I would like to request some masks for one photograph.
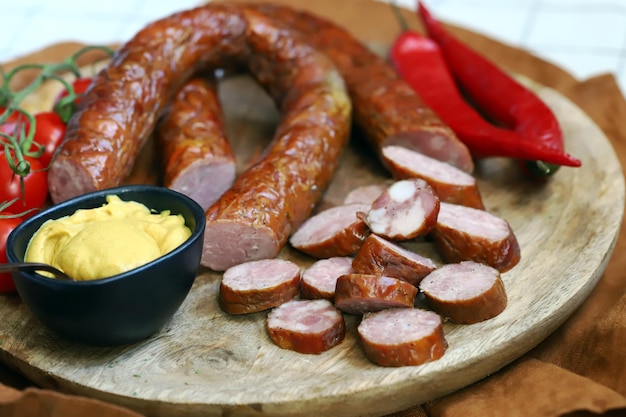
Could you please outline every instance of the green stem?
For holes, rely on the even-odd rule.
[[[395,0],[391,4],[391,6],[392,10],[397,19],[400,26],[403,31],[407,31],[410,29],[407,21],[403,15]]]
[[[22,182],[24,177],[30,173],[30,165],[23,156],[35,156],[43,151],[40,145],[35,152],[30,150],[34,143],[34,134],[36,130],[36,120],[32,114],[21,109],[20,104],[25,98],[39,89],[44,82],[51,79],[61,82],[67,90],[73,92],[71,85],[58,74],[69,72],[78,77],[80,72],[76,62],[79,57],[90,50],[99,50],[107,53],[109,57],[113,55],[113,50],[105,46],[90,45],[80,49],[68,58],[59,63],[43,64],[28,64],[17,66],[7,73],[0,66],[0,73],[3,83],[0,89],[0,105],[6,108],[0,116],[0,125],[8,120],[14,112],[19,113],[17,124],[19,131],[14,133],[15,137],[8,135],[0,134],[8,143],[4,143],[5,156],[10,167],[19,176]],[[12,91],[9,86],[15,75],[24,70],[40,70],[37,75],[30,84],[18,91]],[[27,123],[21,120],[21,116],[25,116]],[[24,127],[28,125],[28,134]]]

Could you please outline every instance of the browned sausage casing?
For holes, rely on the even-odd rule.
[[[195,200],[205,210],[219,198],[234,182],[236,175],[236,163],[234,154],[226,138],[226,130],[215,82],[207,75],[203,77],[194,77],[179,90],[164,116],[158,125],[155,136],[160,150],[163,168],[163,182],[165,186],[187,195]]]
[[[312,44],[331,58],[344,77],[354,105],[355,120],[376,151],[380,153],[384,145],[400,145],[417,151],[436,159],[447,162],[467,172],[473,172],[473,161],[467,148],[397,73],[385,59],[375,54],[347,31],[330,21],[310,13],[275,4],[257,4],[250,6],[272,18],[285,23],[291,28],[305,35]]]

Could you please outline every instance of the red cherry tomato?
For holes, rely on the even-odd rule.
[[[14,111],[8,116],[6,120],[0,122],[0,132],[7,134],[7,135],[14,136],[19,133],[19,131],[21,122],[26,120],[26,117],[20,113]],[[6,112],[6,107],[0,107],[0,117]]]
[[[78,97],[74,100],[74,104],[79,103],[83,95],[92,82],[92,78],[86,77],[82,77],[78,78],[71,83],[74,92]],[[64,89],[57,97],[55,101],[55,104],[62,98],[69,95],[68,89]]]
[[[6,263],[8,262],[6,254],[6,242],[9,235],[13,229],[22,222],[22,218],[18,217],[1,217],[7,213],[0,213],[0,263]],[[14,293],[16,290],[12,277],[10,273],[0,273],[0,293],[5,294]]]
[[[48,166],[55,151],[62,141],[65,135],[66,127],[61,118],[56,112],[43,112],[35,115],[36,127],[33,139],[35,142],[44,148],[44,152],[38,157],[40,164],[44,167]],[[34,145],[31,150],[31,152],[35,150]]]
[[[31,169],[29,174],[24,177],[24,197],[22,200],[22,193],[20,181],[20,177],[12,171],[5,157],[3,155],[0,159],[0,202],[5,201],[10,201],[17,198],[19,199],[5,210],[10,213],[18,214],[30,209],[41,209],[44,205],[46,201],[48,193],[47,182],[47,172],[41,164],[38,159],[27,157],[23,158],[30,163]]]
[[[81,101],[82,97],[92,82],[92,78],[85,77],[81,78],[78,78],[71,83],[74,95],[74,99],[69,98],[65,100],[62,100],[70,95],[68,89],[65,89],[57,96],[53,107],[55,112],[59,114],[63,122],[67,123],[74,113],[76,109],[76,105]]]

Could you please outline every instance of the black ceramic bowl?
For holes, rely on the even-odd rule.
[[[7,242],[7,257],[9,262],[22,262],[30,239],[45,221],[73,214],[78,209],[99,207],[106,203],[106,196],[114,194],[125,200],[131,200],[141,203],[156,211],[170,210],[172,214],[181,214],[193,234],[182,245],[169,253],[149,263],[129,271],[111,277],[89,281],[64,281],[45,277],[35,272],[13,272],[13,278],[20,297],[30,310],[43,324],[56,333],[69,339],[91,345],[110,346],[132,343],[145,339],[157,331],[172,317],[188,294],[195,279],[200,263],[205,225],[204,211],[195,201],[182,194],[162,187],[143,185],[129,185],[83,195],[53,206],[21,223],[9,236]]]

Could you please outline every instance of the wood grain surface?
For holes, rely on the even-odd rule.
[[[477,162],[476,173],[487,209],[509,221],[522,247],[521,264],[503,275],[510,305],[496,318],[474,325],[445,324],[445,334],[450,347],[441,360],[417,367],[387,368],[375,366],[365,358],[356,336],[357,317],[346,315],[347,333],[344,343],[320,355],[305,355],[278,348],[271,343],[264,329],[265,313],[234,317],[221,312],[216,297],[221,274],[202,269],[188,297],[171,321],[150,339],[132,345],[113,348],[97,348],[69,343],[44,329],[17,297],[5,297],[0,304],[0,359],[41,386],[97,398],[129,407],[151,416],[378,416],[397,411],[464,387],[503,367],[535,346],[561,324],[580,305],[598,281],[613,250],[624,208],[624,183],[621,167],[606,137],[581,110],[563,96],[528,79],[523,79],[549,104],[563,126],[567,150],[584,161],[580,169],[563,168],[548,183],[540,185],[524,179],[511,160],[496,158]],[[229,79],[219,88],[229,127],[229,136],[236,151],[240,170],[267,144],[280,115],[266,96],[247,76]],[[349,189],[362,185],[389,180],[389,176],[359,137],[354,137],[318,210],[340,203]],[[154,182],[153,148],[147,146],[128,182]],[[428,242],[411,242],[408,247],[441,261]],[[336,2],[328,0],[313,2],[316,12],[332,16]],[[304,269],[313,260],[287,248],[280,255],[297,261]],[[373,10],[381,8],[377,2],[350,0]]]

